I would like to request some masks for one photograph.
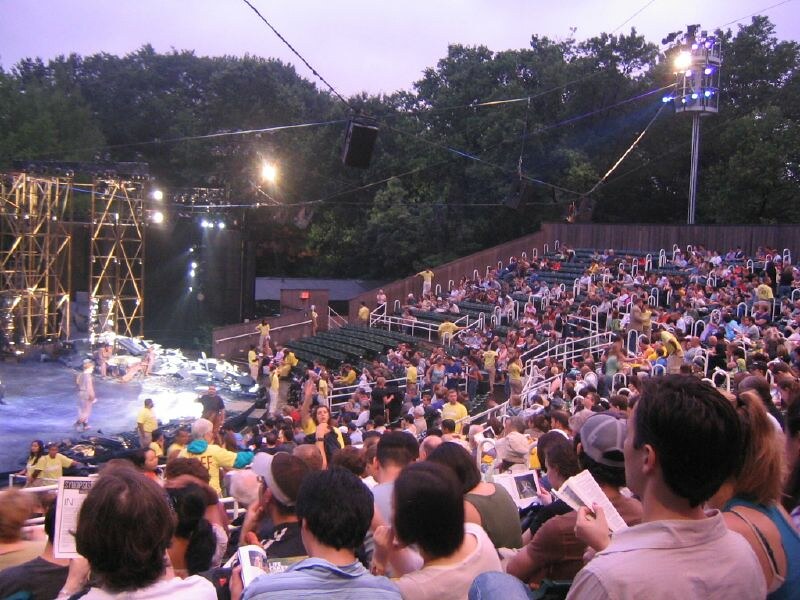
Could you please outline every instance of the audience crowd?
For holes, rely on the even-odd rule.
[[[564,247],[537,258],[519,257],[478,280],[464,279],[442,296],[436,295],[434,270],[422,271],[423,295],[406,299],[398,314],[404,323],[431,322],[439,329],[441,343],[405,343],[364,364],[302,364],[291,349],[273,345],[262,325],[252,351],[253,373],[268,395],[268,412],[257,424],[235,432],[225,426],[224,403],[212,388],[202,398],[203,416],[169,440],[145,415],[138,421],[141,449],[103,464],[83,504],[74,533],[80,559],[68,561],[53,556],[54,502],[43,488],[77,465],[54,445],[33,441],[25,468],[26,488],[0,492],[0,598],[293,598],[318,595],[335,598],[531,598],[800,598],[800,291],[800,278],[789,257],[764,248],[750,259],[738,248],[722,254],[696,247],[654,260],[642,253],[590,252]],[[608,502],[571,509],[566,484],[586,472]],[[260,563],[267,572],[244,585],[240,556]],[[33,515],[44,516],[44,538],[31,535],[25,523]],[[480,309],[488,318],[475,324],[458,323],[461,314]],[[222,499],[232,496],[246,511],[231,518]],[[292,397],[292,380],[301,385],[298,399]],[[535,470],[535,490],[523,482]],[[381,290],[376,305],[390,306]]]

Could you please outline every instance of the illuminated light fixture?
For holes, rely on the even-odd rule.
[[[674,66],[677,71],[683,71],[690,67],[692,63],[692,54],[688,51],[681,51],[674,60]]]
[[[712,93],[710,90],[706,90],[704,93],[704,96],[707,98],[711,97]]]
[[[713,70],[712,68],[708,67],[704,69],[704,73],[705,75],[709,75],[712,74]]]
[[[673,100],[674,99],[670,96],[665,96],[661,99],[663,103],[667,103]]]
[[[151,218],[153,222],[153,223],[160,224],[164,222],[165,218],[164,213],[160,211],[153,211]]]
[[[157,189],[152,192],[152,198],[157,201],[162,201],[164,197],[163,191]]]
[[[684,105],[687,101],[685,97],[682,97],[681,100],[681,101]]]
[[[190,266],[191,266],[192,269],[196,269],[198,267],[198,263],[193,261]]]
[[[685,77],[690,77],[692,76],[692,72],[691,70],[687,70],[685,73]]]
[[[189,272],[189,276],[193,278],[194,276],[195,278],[195,273],[196,273],[195,269],[191,269]]]
[[[193,290],[193,286],[189,286],[188,288],[188,292],[190,292],[190,294]]]
[[[225,229],[226,225],[225,222],[221,221],[217,223],[217,228],[220,229]]]
[[[694,100],[698,99],[698,97],[699,97],[697,93],[692,93],[691,98]]]
[[[208,220],[204,219],[201,222],[201,227],[204,228],[208,228],[213,227],[213,223],[210,223]]]
[[[270,183],[274,183],[277,179],[278,174],[277,169],[275,165],[264,160],[261,167],[261,178],[265,181]]]

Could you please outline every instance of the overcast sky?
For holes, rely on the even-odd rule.
[[[641,9],[621,30],[628,31],[633,25],[651,41],[658,43],[666,33],[696,22],[709,30],[756,12],[769,14],[781,39],[800,40],[800,0],[792,0],[765,11],[782,0],[728,0],[712,2],[697,0],[498,0],[404,0],[398,3],[373,0],[251,0],[270,22],[329,81],[346,95],[364,91],[375,93],[408,89],[424,70],[446,54],[448,43],[483,44],[494,50],[527,47],[532,33],[564,39],[575,26],[577,40],[616,29]],[[149,42],[160,52],[190,48],[200,55],[254,55],[279,58],[295,65],[300,76],[315,79],[242,0],[0,0],[0,65],[9,70],[20,58],[37,56],[46,59],[73,52],[85,55],[101,52],[123,55]]]

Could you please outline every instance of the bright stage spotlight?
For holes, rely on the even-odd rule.
[[[218,230],[219,229],[225,229],[226,225],[224,221],[221,221],[217,223]]]
[[[164,222],[165,218],[164,213],[160,211],[153,211],[151,215],[151,219],[153,223],[158,224],[160,224]]]
[[[277,179],[278,173],[277,168],[274,164],[264,161],[261,167],[261,178],[266,182],[270,183],[274,183]]]
[[[152,198],[157,201],[162,201],[164,197],[163,191],[157,189],[152,192]]]
[[[691,52],[687,51],[681,51],[674,60],[674,66],[676,71],[684,71],[691,66],[692,62],[692,56]]]

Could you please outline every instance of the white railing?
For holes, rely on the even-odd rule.
[[[218,343],[237,339],[246,338],[253,336],[260,335],[258,331],[255,331],[247,333],[215,340],[215,343]],[[309,318],[309,320],[302,321],[285,325],[274,327],[270,329],[270,333],[277,331],[294,327],[306,325],[312,322]]]
[[[328,307],[328,314],[329,322],[328,326],[329,330],[345,327],[348,323],[347,318],[342,316],[329,306]]]
[[[347,401],[360,386],[360,384],[353,384],[355,385],[347,386],[335,387],[329,397],[330,405],[332,410],[347,403]],[[401,377],[386,381],[389,386],[401,389],[405,389],[406,385],[406,377]],[[338,402],[334,400],[345,398],[346,400]]]
[[[387,303],[384,303],[375,308],[370,314],[369,323],[370,327],[372,327],[376,321],[382,317],[386,316],[387,312]]]

